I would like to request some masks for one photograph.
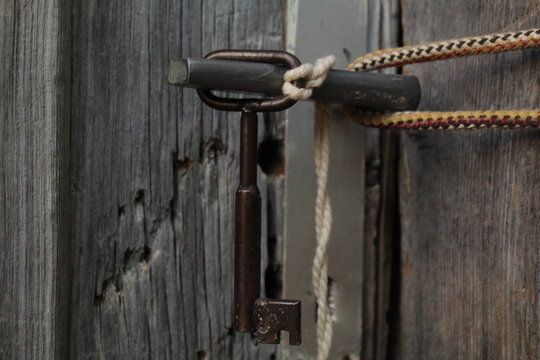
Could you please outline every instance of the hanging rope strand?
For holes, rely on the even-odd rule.
[[[333,330],[333,323],[331,310],[329,302],[328,283],[327,248],[330,238],[332,219],[330,200],[327,189],[328,179],[330,131],[330,104],[317,102],[315,106],[314,145],[314,156],[317,179],[317,190],[315,211],[316,245],[312,269],[312,282],[316,299],[317,313],[317,360],[327,360],[330,352]],[[304,64],[285,73],[284,78],[283,93],[289,97],[299,101],[311,97],[312,88],[320,86],[324,81],[328,72],[335,63],[335,57],[331,55],[317,60],[314,65]],[[296,87],[292,82],[301,79],[307,80],[304,88]]]
[[[327,248],[330,238],[332,219],[330,200],[327,188],[328,184],[329,151],[330,137],[330,105],[325,103],[316,103],[315,117],[314,136],[315,169],[317,176],[317,191],[315,213],[317,244],[312,269],[312,279],[317,306],[317,360],[327,360],[329,355],[333,330],[331,309],[329,303],[327,261]]]

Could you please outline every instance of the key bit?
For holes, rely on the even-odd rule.
[[[301,302],[297,300],[285,300],[257,299],[255,306],[255,319],[257,327],[256,337],[258,341],[262,343],[279,344],[281,340],[281,331],[287,331],[289,334],[289,345],[301,345]]]

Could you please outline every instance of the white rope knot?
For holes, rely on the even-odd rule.
[[[322,58],[317,59],[313,65],[306,63],[288,71],[284,75],[284,82],[282,89],[283,94],[292,99],[297,100],[304,100],[311,97],[313,88],[321,86],[325,79],[329,71],[335,64],[336,59],[333,55],[329,55]],[[303,79],[307,80],[304,87],[298,87],[292,84],[293,81]]]

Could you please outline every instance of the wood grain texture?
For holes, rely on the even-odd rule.
[[[273,346],[254,346],[248,334],[232,334],[233,252],[233,202],[238,176],[239,115],[214,111],[203,105],[192,90],[183,90],[167,85],[167,70],[170,59],[186,56],[198,57],[219,48],[278,49],[283,47],[283,10],[281,1],[168,1],[134,1],[118,2],[92,0],[78,2],[74,12],[74,73],[71,142],[73,156],[71,167],[73,230],[72,234],[74,270],[70,355],[79,359],[268,359],[275,350]],[[263,198],[263,234],[275,236],[272,244],[279,244],[282,199],[279,146],[282,142],[283,122],[272,115],[259,127],[276,146],[270,146],[271,164],[268,177],[261,173],[259,184]],[[272,264],[279,269],[279,259],[273,254]]]
[[[0,359],[58,359],[67,357],[69,313],[70,257],[67,215],[68,185],[69,94],[70,64],[69,37],[70,4],[64,0],[26,2],[0,1],[0,109],[0,335]]]
[[[490,130],[486,131],[424,132],[411,131],[403,134],[400,183],[402,239],[399,342],[396,354],[401,359],[538,359],[539,325],[538,294],[539,290],[540,228],[538,217],[540,206],[539,131],[522,131]],[[435,110],[540,108],[540,51],[532,50],[513,53],[442,61],[436,63],[410,66],[407,71],[420,77],[423,94],[421,108]],[[405,44],[411,44],[477,34],[524,29],[538,25],[539,1],[408,0],[402,2]]]

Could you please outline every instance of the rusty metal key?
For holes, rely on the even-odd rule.
[[[301,317],[301,303],[295,300],[278,300],[261,298],[261,199],[257,184],[257,158],[258,136],[257,112],[281,111],[293,105],[295,101],[285,97],[265,99],[256,99],[250,98],[234,99],[218,97],[209,90],[198,88],[197,92],[202,101],[212,107],[220,110],[241,112],[240,137],[240,181],[236,192],[235,205],[234,296],[234,331],[254,334],[257,342],[279,344],[281,331],[289,331],[289,344],[300,345],[301,337],[300,321]],[[289,53],[277,51],[244,51],[226,50],[207,54],[206,59],[221,59],[278,64],[291,68],[301,65],[300,61]]]
[[[287,331],[289,335],[289,344],[294,345],[299,345],[301,341],[301,331],[300,327],[301,307],[300,301],[292,300],[279,300],[259,298],[260,294],[261,216],[261,199],[257,184],[257,113],[244,108],[241,117],[240,154],[240,183],[236,193],[235,204],[235,259],[234,294],[234,331],[255,333],[258,342],[265,343],[280,343],[280,331]]]

